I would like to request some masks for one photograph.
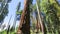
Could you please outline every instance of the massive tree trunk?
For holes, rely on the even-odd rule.
[[[24,9],[21,16],[19,27],[17,33],[18,34],[23,34],[21,33],[26,34],[30,34],[30,6],[31,0],[24,0]]]

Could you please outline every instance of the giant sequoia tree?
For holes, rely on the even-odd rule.
[[[32,2],[32,0],[24,0],[24,9],[21,16],[20,23],[17,33],[18,34],[22,34],[23,33],[24,34],[30,34],[30,5]],[[22,32],[22,33],[21,33],[21,32]]]

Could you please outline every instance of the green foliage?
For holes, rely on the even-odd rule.
[[[57,13],[58,15],[60,11],[60,6],[58,4],[56,0],[42,0],[40,4],[41,8],[41,11],[45,13],[46,17],[46,21],[49,23],[47,23],[48,25],[47,26],[51,28],[49,29],[51,29],[55,28],[57,31],[59,29],[57,29],[58,28],[60,27],[58,26],[57,25],[59,24],[59,21]],[[56,26],[58,27],[56,28]],[[53,28],[52,27],[53,25]]]
[[[57,12],[57,15],[59,18],[60,14],[60,6],[57,0],[50,0],[50,4],[54,5],[54,7]]]
[[[16,14],[21,15],[22,14],[22,10],[21,10],[18,12],[17,10]]]
[[[17,11],[18,13],[21,5],[21,2],[19,2],[17,7]]]

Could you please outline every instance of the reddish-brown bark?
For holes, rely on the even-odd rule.
[[[23,34],[21,33],[26,34],[30,34],[30,12],[29,8],[30,4],[30,0],[24,0],[24,9],[21,16],[20,23],[18,29],[17,34]]]

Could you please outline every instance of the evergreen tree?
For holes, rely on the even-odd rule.
[[[32,0],[24,0],[24,9],[21,16],[20,23],[17,33],[18,34],[22,34],[21,32],[23,32],[23,34],[29,34],[30,34],[30,6],[32,2]]]
[[[1,4],[0,9],[0,22],[1,24],[6,16],[7,16],[8,12],[8,2],[9,0],[8,1],[4,0],[2,0],[2,2],[0,4]]]

